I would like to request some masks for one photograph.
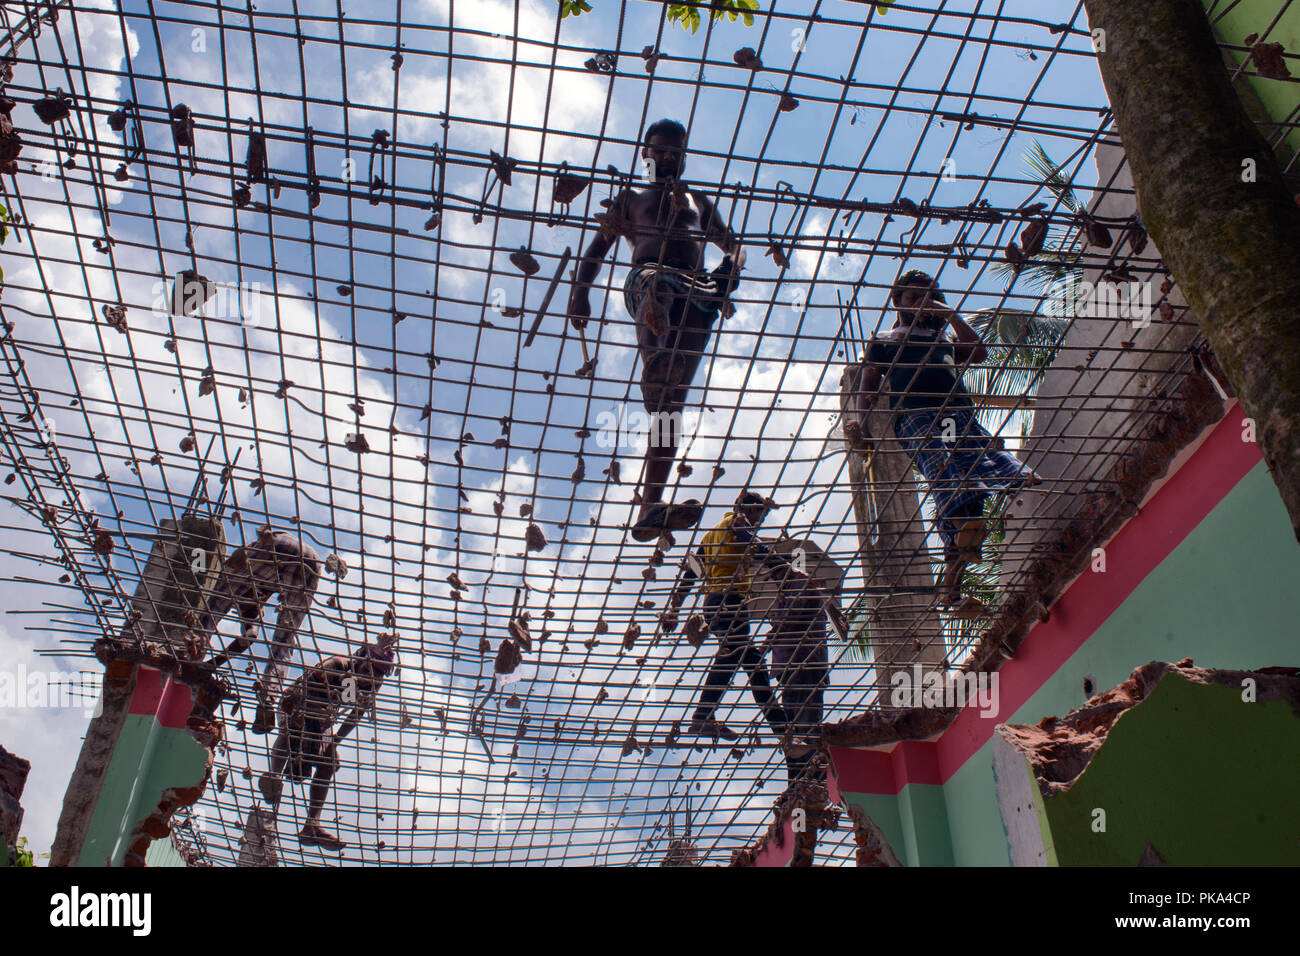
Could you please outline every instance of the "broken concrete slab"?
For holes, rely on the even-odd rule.
[[[1152,662],[1136,669],[1128,680],[1063,717],[1048,717],[1034,725],[998,725],[993,762],[1000,808],[1014,865],[1300,865],[1300,846],[1277,835],[1294,831],[1299,820],[1293,794],[1300,788],[1300,669],[1278,668],[1244,671],[1196,668],[1188,659],[1175,664]]]

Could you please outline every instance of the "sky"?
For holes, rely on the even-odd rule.
[[[651,638],[687,535],[659,569],[626,533],[641,449],[598,425],[639,409],[633,329],[622,303],[626,247],[601,272],[588,344],[597,363],[594,381],[573,376],[584,355],[562,322],[563,284],[531,347],[523,341],[563,250],[585,248],[612,168],[631,177],[641,129],[666,115],[690,128],[689,180],[721,197],[720,212],[750,244],[745,280],[696,377],[699,420],[675,494],[707,501],[704,533],[744,484],[781,502],[767,530],[810,537],[846,561],[855,544],[838,431],[838,380],[862,333],[886,321],[883,288],[906,266],[936,273],[956,308],[1032,307],[1031,287],[1008,284],[984,263],[904,247],[956,243],[963,223],[837,214],[806,202],[776,209],[770,190],[837,199],[1015,208],[1051,197],[1026,181],[1024,153],[1037,138],[1085,191],[1095,178],[1089,151],[1105,99],[1086,35],[1055,35],[1031,21],[1086,23],[1077,3],[965,2],[891,9],[863,30],[864,5],[840,0],[786,2],[752,27],[724,21],[693,36],[661,20],[662,3],[594,0],[592,13],[559,21],[549,0],[406,1],[360,4],[259,2],[251,45],[247,18],[203,4],[95,0],[28,43],[17,71],[15,122],[27,140],[17,184],[26,229],[3,246],[3,310],[81,502],[123,543],[87,585],[110,590],[111,606],[91,615],[78,590],[57,584],[63,553],[25,511],[5,503],[4,589],[0,665],[50,671],[88,668],[87,636],[118,626],[158,520],[181,512],[210,441],[209,493],[223,464],[235,462],[224,505],[232,548],[267,521],[298,529],[320,554],[341,556],[350,573],[323,579],[302,643],[305,662],[380,633],[385,609],[395,610],[403,669],[347,750],[332,805],[352,863],[644,863],[663,851],[665,814],[690,792],[695,832],[715,863],[759,833],[784,777],[772,740],[738,677],[718,716],[748,733],[737,752],[661,747],[671,721],[686,720],[711,651]],[[24,832],[38,850],[48,849],[86,718],[76,707],[0,712],[0,743],[33,760]],[[225,791],[209,792],[198,812],[213,857],[229,862],[270,740],[231,730]],[[469,714],[490,686],[492,660],[517,590],[546,639],[484,708],[485,742],[469,733]],[[80,151],[65,174],[29,102],[56,86],[74,91]],[[236,210],[228,162],[243,163],[250,116],[262,123],[283,190],[250,183],[253,205]],[[149,162],[114,180],[123,140],[104,119],[125,98],[143,105]],[[228,287],[199,317],[170,315],[159,299],[186,267]],[[870,699],[870,667],[845,661],[839,646],[828,720],[859,713]],[[560,162],[604,176],[553,221],[550,173]],[[199,117],[194,172],[179,167],[164,114],[182,102]],[[8,393],[6,463],[42,452]],[[387,131],[384,202],[368,202],[372,131]],[[1016,222],[975,226],[965,239],[991,251],[1015,237]],[[308,126],[325,194],[311,211],[303,191]],[[480,209],[493,152],[519,162]],[[581,69],[595,51],[619,51],[617,78]],[[440,224],[428,228],[437,176],[433,146],[445,157]],[[527,280],[508,258],[523,246],[542,264]],[[101,307],[127,305],[126,334],[104,323]],[[546,549],[523,552],[530,519],[545,532]],[[756,48],[762,71],[733,64],[732,52]],[[286,862],[320,862],[286,837]],[[453,569],[471,587],[454,601],[445,578]],[[649,44],[663,56],[649,76],[638,53]],[[631,653],[618,640],[633,620],[642,633]],[[252,680],[241,665],[229,671],[247,700]],[[846,329],[839,302],[853,298],[860,313]],[[653,751],[619,756],[629,734]],[[98,189],[87,172],[86,142],[95,146]],[[789,256],[784,271],[766,251],[773,241]],[[602,473],[618,457],[622,484]],[[798,108],[778,109],[786,84]],[[360,432],[370,451],[346,448]],[[966,113],[969,124],[928,114]],[[301,792],[285,815],[301,818]],[[199,394],[208,368],[216,389]]]

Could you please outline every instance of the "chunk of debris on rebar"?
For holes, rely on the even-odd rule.
[[[622,746],[620,755],[623,757],[630,755],[632,753],[640,750],[640,745],[633,733],[629,733]]]
[[[72,103],[71,97],[60,88],[55,94],[48,95],[33,103],[33,109],[42,122],[52,126],[70,115]]]
[[[524,650],[531,650],[531,637],[528,626],[529,622],[526,614],[511,619],[507,626],[509,633],[516,643]]]
[[[626,650],[632,650],[640,634],[640,626],[634,622],[630,622],[625,632],[623,638],[623,648]]]
[[[707,621],[702,614],[693,614],[687,620],[684,631],[687,642],[694,648],[700,648],[709,634],[709,629]]]
[[[512,264],[527,276],[535,275],[540,269],[540,265],[537,260],[533,257],[526,247],[521,246],[518,250],[510,254],[509,258]]]
[[[553,189],[553,201],[566,206],[579,196],[587,187],[590,182],[589,178],[576,175],[565,171],[567,164],[562,164],[561,171],[555,175]]]
[[[119,332],[124,334],[127,332],[126,313],[126,307],[122,305],[103,305],[101,310],[104,317],[108,324]]]
[[[348,568],[344,560],[334,553],[332,553],[326,558],[324,567],[326,572],[338,579],[346,578],[348,572]]]
[[[175,277],[172,293],[172,314],[180,317],[200,315],[203,307],[218,292],[216,284],[192,269],[180,271]]]
[[[514,672],[522,662],[522,655],[518,647],[511,640],[507,639],[502,641],[497,653],[494,666],[495,673],[501,675],[508,675]]]
[[[547,543],[545,536],[539,526],[535,523],[530,522],[526,529],[525,540],[526,551],[530,552],[541,551],[546,547]]]
[[[756,71],[762,70],[763,66],[761,60],[755,50],[750,47],[744,47],[733,53],[733,61],[739,66]]]

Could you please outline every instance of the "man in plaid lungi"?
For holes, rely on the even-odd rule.
[[[865,356],[859,387],[859,409],[864,415],[875,402],[884,383],[889,386],[894,434],[929,484],[935,506],[937,530],[944,544],[946,569],[940,586],[946,600],[963,612],[978,612],[981,605],[971,596],[961,600],[961,577],[967,565],[979,557],[987,531],[983,508],[990,497],[1038,483],[1039,477],[1012,455],[1000,449],[997,439],[979,424],[972,401],[961,381],[961,369],[984,360],[988,351],[972,328],[947,305],[934,279],[918,269],[899,276],[890,295],[900,317],[892,331],[872,339]],[[849,438],[860,435],[860,423],[853,423]],[[955,340],[943,334],[948,325],[954,330]]]
[[[651,423],[646,450],[639,511],[630,532],[635,540],[644,542],[697,525],[705,508],[697,499],[667,503],[663,499],[684,432],[683,420],[693,379],[712,335],[713,326],[739,280],[746,255],[740,238],[725,224],[709,196],[685,183],[687,130],[674,120],[659,120],[646,130],[641,154],[650,181],[644,190],[624,190],[608,204],[608,211],[597,215],[602,230],[591,242],[575,274],[567,312],[575,329],[582,330],[591,317],[589,291],[606,255],[621,237],[630,243],[632,264],[624,284],[624,303],[635,324],[640,360],[642,401]],[[711,242],[725,253],[721,264],[710,272],[704,265],[705,247]]]
[[[254,733],[267,734],[274,729],[276,704],[283,692],[284,664],[296,648],[298,631],[310,607],[320,576],[320,560],[310,546],[287,533],[263,525],[255,542],[240,548],[225,562],[201,619],[202,634],[212,635],[231,608],[237,606],[242,623],[241,634],[210,662],[213,668],[219,667],[231,657],[241,654],[254,643],[264,607],[275,593],[280,596],[281,605],[266,667],[257,688],[257,711],[252,728]]]

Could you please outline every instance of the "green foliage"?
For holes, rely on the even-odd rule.
[[[759,9],[758,0],[713,0],[705,5],[711,8],[710,20],[716,21],[725,15],[731,22],[741,17],[746,26],[753,26],[752,12]],[[672,3],[668,5],[667,20],[681,23],[683,28],[694,34],[702,23],[697,3]]]
[[[702,22],[698,7],[702,5],[710,8],[710,19],[715,21],[725,16],[731,21],[741,18],[746,26],[753,26],[753,12],[759,9],[759,0],[699,0],[699,2],[669,3],[667,10],[668,21],[681,23],[682,27],[692,33],[697,32]],[[590,12],[592,8],[586,0],[559,0],[562,19],[571,15],[578,16],[586,12]]]
[[[14,866],[19,867],[34,867],[35,863],[35,855],[28,845],[27,837],[19,837],[15,851],[15,859]]]
[[[1025,274],[1040,292],[1064,292],[1062,285],[1068,287],[1082,280],[1082,257],[1075,249],[1077,230],[1071,227],[1065,229],[1049,229],[1042,251],[1023,265],[1019,273],[1008,263],[999,263],[993,266],[993,272],[1005,278],[1009,285],[1020,274]],[[1036,139],[1024,157],[1029,174],[1039,177],[1042,183],[1069,212],[1075,215],[1083,214],[1084,209],[1075,192],[1068,176],[1049,156],[1040,142]],[[1067,295],[1052,296],[1047,307],[1055,314],[1061,314]]]

